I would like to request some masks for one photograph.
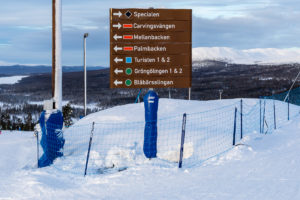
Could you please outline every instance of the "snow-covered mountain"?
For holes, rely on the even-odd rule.
[[[209,60],[223,61],[225,62],[239,64],[281,64],[296,63],[300,63],[300,48],[288,48],[284,49],[270,48],[266,48],[246,49],[242,50],[225,47],[200,47],[196,48],[193,48],[193,62]]]

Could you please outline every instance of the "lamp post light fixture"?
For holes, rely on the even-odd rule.
[[[85,33],[84,36],[84,46],[83,44],[84,48],[84,116],[86,116],[87,112],[86,103],[87,105],[87,77],[86,62],[86,38],[87,38],[89,34],[87,33]]]

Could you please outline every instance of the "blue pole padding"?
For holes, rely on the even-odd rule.
[[[158,96],[155,91],[150,90],[144,97],[145,117],[144,141],[143,149],[144,153],[147,158],[155,158],[157,153],[157,118],[158,104],[159,100]]]
[[[63,115],[61,111],[57,110],[49,114],[48,118],[46,117],[46,113],[47,112],[43,111],[39,120],[42,132],[42,136],[41,141],[40,143],[43,149],[44,154],[42,156],[38,161],[38,166],[41,167],[45,167],[51,165],[56,158],[63,156],[63,148],[65,141],[63,137],[62,129],[63,127]]]

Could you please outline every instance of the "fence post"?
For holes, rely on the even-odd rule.
[[[276,113],[275,100],[273,100],[273,106],[274,120],[274,129],[276,129]]]
[[[183,158],[184,146],[185,135],[186,125],[186,113],[183,114],[182,129],[181,142],[180,151],[179,164],[179,168],[182,168],[182,162]]]
[[[240,114],[241,122],[240,120],[241,125],[240,123],[241,126],[240,139],[244,138],[243,137],[243,101],[241,98],[240,107],[241,111]]]
[[[261,133],[265,132],[264,131],[265,117],[265,109],[266,101],[264,98],[264,102],[263,115],[262,128],[262,132]]]
[[[89,145],[87,155],[85,169],[84,176],[86,176],[87,169],[88,165],[89,158],[90,150],[92,142],[93,135],[95,122],[93,122],[92,127],[92,128],[90,136]]]
[[[288,121],[290,118],[290,104],[289,95],[288,98]]]
[[[236,119],[237,115],[236,117],[237,113],[237,108],[235,107],[234,121],[233,134],[233,145],[235,145],[235,141],[236,131]]]
[[[262,126],[261,119],[261,97],[259,101],[260,105],[260,133],[262,133],[262,129],[261,124]]]
[[[37,138],[37,168],[39,168],[39,132],[37,131],[35,131]]]

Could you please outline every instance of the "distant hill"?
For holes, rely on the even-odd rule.
[[[272,95],[272,93],[280,93],[288,90],[300,69],[300,64],[270,65],[245,65],[231,64],[220,62],[216,62],[209,61],[203,67],[194,66],[192,76],[192,99],[202,100],[219,99],[219,90],[223,90],[222,98],[257,98],[261,96]],[[104,108],[134,102],[139,92],[139,89],[109,89],[109,83],[110,73],[109,68],[98,70],[90,70],[87,74],[88,103],[98,103]],[[13,85],[0,85],[0,101],[4,102],[17,103],[21,101],[41,101],[51,98],[51,73],[45,74],[37,74],[24,78],[19,82]],[[82,72],[65,72],[63,75],[63,99],[70,101],[75,104],[79,104],[83,102],[83,88],[84,82]],[[184,99],[188,98],[188,90],[175,88],[171,90],[172,98]],[[160,97],[168,98],[169,89],[156,89]],[[298,80],[293,87],[300,87],[300,80]],[[145,88],[140,95],[142,96],[148,91]]]
[[[39,65],[35,66],[21,65],[14,65],[10,66],[0,66],[0,75],[4,76],[11,75],[20,75],[39,74],[50,73],[52,72],[52,68],[51,66]],[[83,71],[83,67],[81,66],[63,66],[63,72],[74,72]],[[87,67],[87,70],[98,70],[106,68],[104,67],[97,66],[95,67]]]
[[[274,64],[278,65],[281,64],[285,64],[300,63],[300,48],[287,48],[283,49],[273,48],[267,48],[245,49],[237,49],[226,47],[200,47],[196,48],[193,48],[193,62],[212,60],[229,63],[234,64],[261,64],[259,65],[268,64]]]

